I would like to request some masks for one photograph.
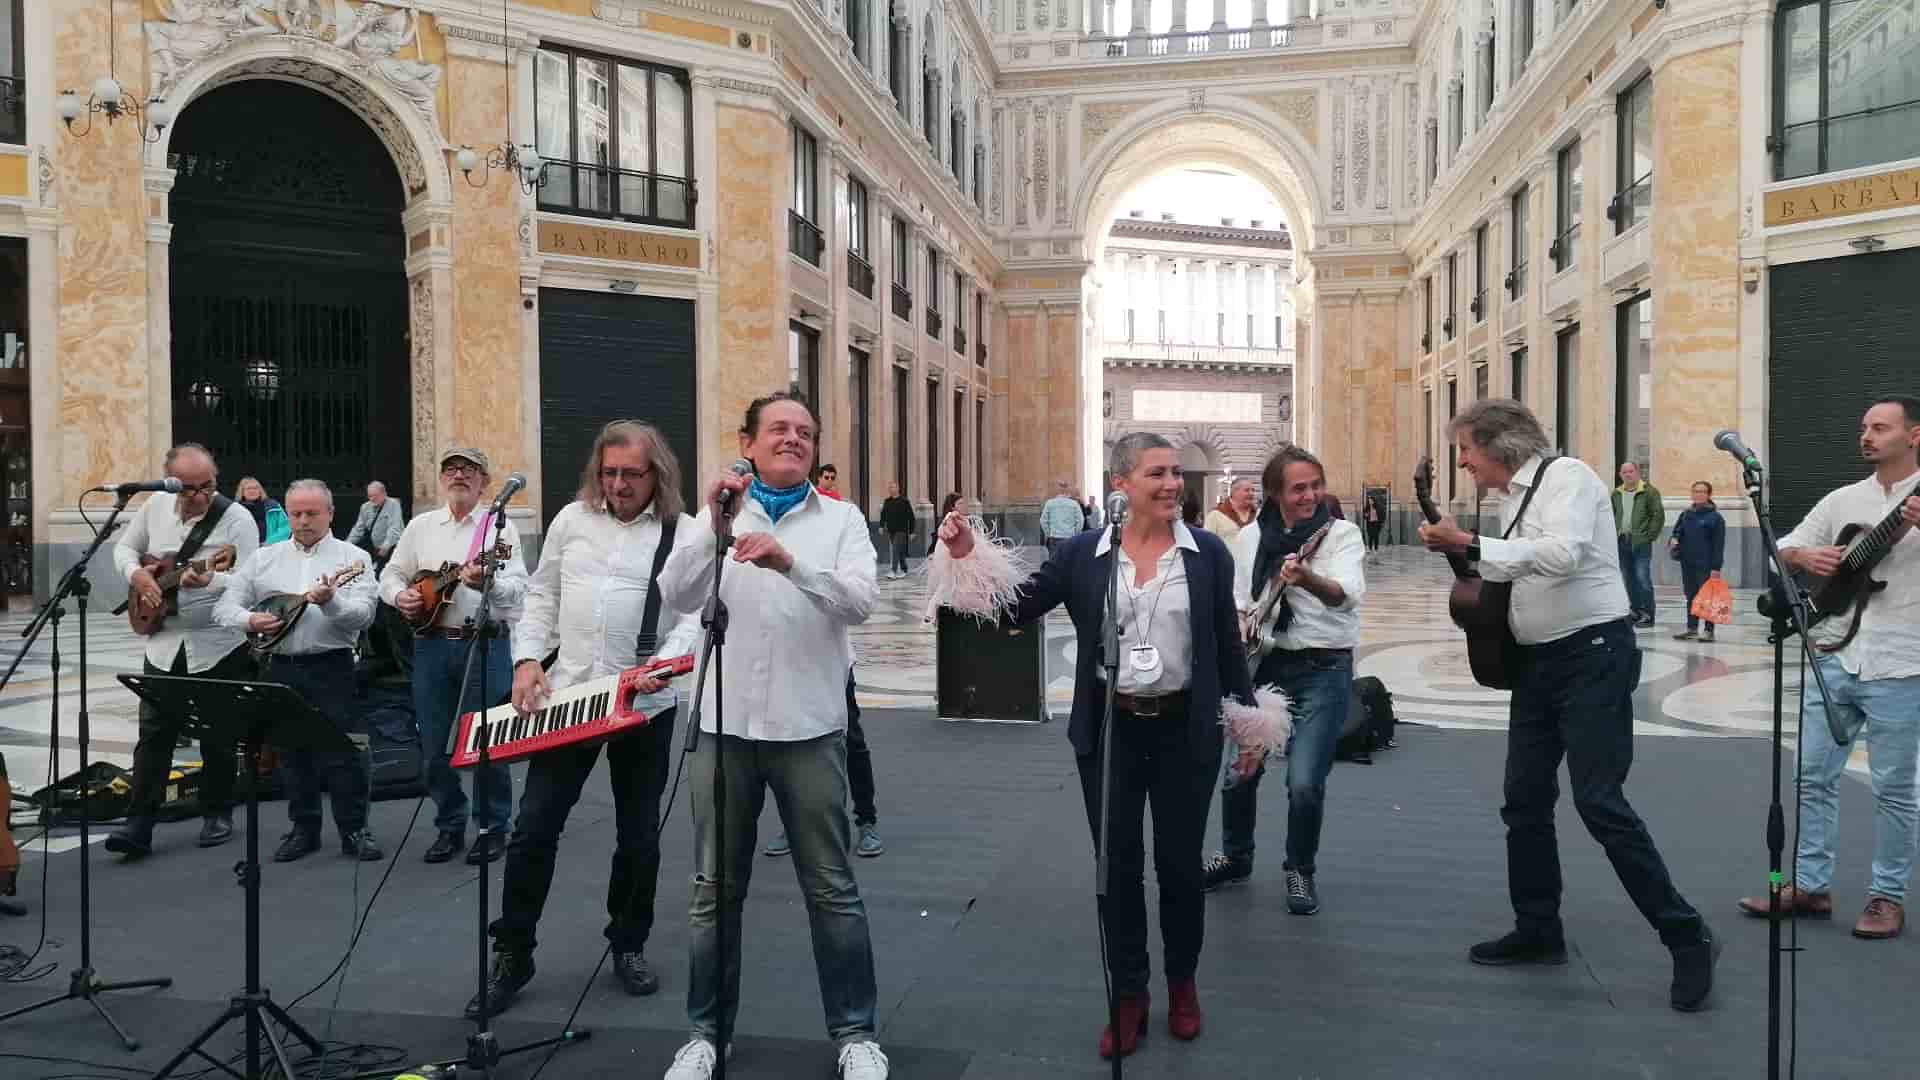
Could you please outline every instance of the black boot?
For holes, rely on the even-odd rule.
[[[614,973],[628,994],[635,996],[651,995],[659,989],[660,983],[659,977],[652,971],[641,951],[626,952],[617,951],[613,955]]]
[[[1696,944],[1672,949],[1674,966],[1670,994],[1670,1004],[1676,1010],[1686,1012],[1700,1011],[1707,1005],[1713,985],[1714,968],[1723,945],[1703,922],[1700,941]]]
[[[221,811],[205,815],[197,846],[204,848],[218,846],[230,840],[233,834],[232,817],[231,811]]]
[[[111,833],[103,844],[109,852],[127,856],[127,862],[149,855],[152,849],[153,818],[143,817],[128,817],[125,822]]]
[[[1522,964],[1563,965],[1567,963],[1567,954],[1564,940],[1543,939],[1515,931],[1493,940],[1479,943],[1469,948],[1470,960],[1476,964],[1492,966],[1505,966]]]
[[[535,974],[535,967],[531,951],[495,951],[493,965],[488,977],[486,997],[490,1016],[496,1016],[505,1011]],[[480,1014],[480,999],[478,994],[466,1004],[465,1014],[468,1019],[478,1019]]]

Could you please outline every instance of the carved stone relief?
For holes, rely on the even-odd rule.
[[[1332,171],[1332,210],[1344,211],[1346,207],[1345,182],[1346,166],[1346,100],[1344,87],[1337,86],[1332,96],[1332,128],[1333,148]]]
[[[1364,208],[1367,201],[1371,162],[1370,117],[1371,85],[1363,80],[1354,86],[1353,175],[1356,207]]]
[[[1049,154],[1050,146],[1048,116],[1045,101],[1034,103],[1034,146],[1033,187],[1035,220],[1042,223],[1046,220],[1049,208],[1051,175],[1049,168]]]
[[[997,224],[1003,221],[1002,189],[1004,185],[1003,148],[1003,134],[1004,110],[996,106],[992,112],[991,142],[992,146],[992,174],[994,181],[990,186],[991,214],[992,220]]]
[[[1080,157],[1083,162],[1093,150],[1094,144],[1107,137],[1107,133],[1119,126],[1121,121],[1147,107],[1148,101],[1120,101],[1097,105],[1089,105],[1080,110]]]
[[[1405,145],[1406,207],[1411,208],[1419,206],[1419,189],[1420,171],[1417,144],[1420,101],[1418,85],[1410,85],[1407,92]]]
[[[1045,29],[1048,25],[1048,0],[1034,0],[1034,24],[1037,29]]]
[[[1013,111],[1014,121],[1014,167],[1016,190],[1014,198],[1015,223],[1018,227],[1028,223],[1028,206],[1031,189],[1031,179],[1028,168],[1027,143],[1028,112],[1022,103],[1016,103]]]
[[[42,207],[50,208],[56,205],[55,170],[46,147],[41,146],[36,149],[39,189],[39,202]]]
[[[1383,82],[1376,87],[1376,117],[1375,138],[1377,149],[1375,193],[1375,210],[1386,210],[1390,208],[1391,160],[1391,112],[1393,83]]]
[[[1313,91],[1292,91],[1280,93],[1253,96],[1252,100],[1269,107],[1294,127],[1306,145],[1313,147],[1318,145],[1317,96]]]
[[[1012,55],[1014,59],[1026,59],[1030,57],[1030,46],[1023,44],[1016,44],[1012,46]]]
[[[1015,0],[1014,7],[1014,30],[1023,32],[1026,28],[1026,0]]]
[[[1056,224],[1066,225],[1069,210],[1067,194],[1068,170],[1067,164],[1068,144],[1069,100],[1063,99],[1055,103],[1053,111],[1055,150],[1053,160],[1055,165],[1054,176],[1054,204]]]
[[[431,492],[431,480],[421,472],[433,460],[436,449],[435,419],[436,415],[434,356],[435,343],[433,286],[430,273],[422,273],[410,281],[411,384],[414,446],[413,458],[416,468],[416,487]]]

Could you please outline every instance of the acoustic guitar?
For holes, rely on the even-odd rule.
[[[133,633],[150,636],[160,630],[168,616],[178,614],[178,593],[183,577],[190,571],[196,573],[220,572],[232,569],[237,555],[234,545],[218,545],[208,557],[179,565],[175,556],[158,557],[150,555],[141,555],[140,566],[151,572],[162,594],[161,604],[149,609],[142,601],[130,585],[127,600],[122,606]]]
[[[280,593],[265,598],[253,605],[252,612],[274,615],[281,620],[280,626],[272,631],[257,632],[249,631],[247,636],[253,652],[260,656],[270,655],[292,631],[311,602],[309,593]],[[322,577],[322,582],[332,589],[347,584],[366,571],[364,564],[357,561],[333,574]]]
[[[420,598],[421,604],[418,614],[406,617],[416,636],[422,635],[435,624],[452,595],[462,584],[460,577],[465,564],[445,561],[438,570],[423,570],[413,576],[407,589]],[[484,569],[490,564],[497,565],[512,555],[513,547],[502,540],[490,550],[482,553],[475,561]]]
[[[1886,583],[1872,578],[1871,573],[1905,533],[1901,509],[1907,499],[1920,496],[1919,483],[1875,526],[1857,523],[1843,526],[1834,544],[1844,549],[1839,568],[1812,590],[1810,601],[1813,625],[1851,609],[1852,619],[1844,636],[1839,641],[1815,646],[1825,652],[1836,652],[1848,645],[1858,633],[1866,605],[1873,596],[1886,588]]]
[[[1277,568],[1260,601],[1259,605],[1249,621],[1246,633],[1246,650],[1249,663],[1257,665],[1276,645],[1276,639],[1287,627],[1291,620],[1291,609],[1285,601],[1285,587],[1280,584]],[[1330,520],[1309,537],[1298,552],[1298,560],[1303,564],[1312,561],[1334,523]]]
[[[1449,615],[1467,635],[1469,666],[1476,683],[1494,689],[1512,688],[1511,659],[1517,645],[1509,624],[1510,583],[1487,581],[1461,553],[1446,553],[1446,558],[1456,577],[1449,596]],[[1423,516],[1430,525],[1440,522],[1444,517],[1432,498],[1434,468],[1430,457],[1423,455],[1414,474],[1414,491]]]

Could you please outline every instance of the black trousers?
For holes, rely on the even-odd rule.
[[[151,819],[158,811],[184,718],[168,715],[143,698],[138,711],[138,737],[133,757],[132,791],[128,819]],[[199,801],[203,815],[225,812],[233,807],[237,767],[236,749],[231,742],[216,735],[200,738],[203,767],[200,779]],[[203,672],[193,673],[205,678],[236,680],[253,679],[257,664],[244,642]],[[144,671],[149,674],[189,675],[183,650],[175,654],[171,667],[164,670],[144,661]]]
[[[1510,895],[1519,931],[1545,940],[1564,940],[1559,912],[1562,881],[1554,818],[1559,763],[1565,757],[1576,809],[1592,837],[1600,843],[1630,898],[1669,947],[1696,944],[1702,931],[1701,915],[1680,896],[1646,826],[1626,800],[1623,789],[1633,757],[1631,696],[1639,680],[1641,660],[1633,629],[1623,619],[1582,629],[1553,642],[1522,647],[1511,703],[1503,817],[1507,830]]]
[[[1366,547],[1370,550],[1377,550],[1380,545],[1380,537],[1384,527],[1384,521],[1365,522]]]
[[[615,807],[616,837],[606,897],[609,921],[603,932],[617,952],[643,952],[653,924],[660,851],[660,804],[675,755],[674,730],[676,710],[669,709],[646,726],[604,743]],[[500,916],[489,925],[496,951],[532,951],[537,944],[536,932],[554,877],[558,842],[568,817],[600,755],[602,745],[552,749],[530,758],[518,814],[508,847]]]
[[[873,825],[877,823],[877,811],[875,805],[875,783],[871,757],[860,719],[861,714],[856,698],[854,677],[850,669],[846,686],[846,700],[848,712],[848,726],[846,735],[849,784],[856,825]]]
[[[350,751],[281,750],[281,771],[287,794],[289,818],[294,829],[318,835],[322,822],[320,796],[324,790],[329,796],[335,826],[343,840],[366,828],[371,794],[370,756],[364,740],[356,740],[358,747]],[[362,718],[354,703],[355,684],[352,650],[341,649],[323,653],[298,656],[273,655],[262,674],[263,679],[291,687],[346,734],[365,734]]]
[[[910,533],[904,531],[889,533],[890,547],[890,570],[905,573],[908,569],[908,552],[910,537]]]
[[[1144,881],[1144,834],[1146,808],[1151,803],[1155,871],[1159,889],[1164,968],[1167,979],[1191,978],[1196,970],[1204,938],[1202,843],[1212,790],[1224,748],[1220,725],[1209,724],[1209,735],[1197,745],[1184,708],[1174,708],[1150,718],[1115,709],[1108,897],[1104,908],[1108,937],[1108,962],[1116,993],[1139,993],[1147,989],[1150,975]],[[1100,823],[1100,753],[1097,743],[1094,753],[1076,758],[1087,814],[1097,854]]]

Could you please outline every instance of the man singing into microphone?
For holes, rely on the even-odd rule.
[[[513,684],[508,626],[518,618],[527,583],[517,530],[509,519],[499,539],[513,551],[494,571],[489,626],[475,626],[484,572],[480,559],[495,535],[492,510],[475,513],[489,482],[489,459],[480,449],[458,446],[441,454],[439,484],[446,503],[440,509],[415,516],[408,524],[379,579],[380,597],[411,621],[424,615],[424,601],[411,584],[420,571],[436,571],[448,564],[462,567],[442,612],[415,642],[413,662],[413,702],[428,764],[428,787],[436,806],[437,837],[423,857],[429,863],[447,862],[464,847],[468,799],[451,765],[446,741],[462,710],[477,711],[506,701]],[[471,812],[482,833],[465,861],[477,865],[497,859],[505,851],[513,801],[509,767],[496,764],[487,768],[485,804],[475,801]],[[461,681],[469,646],[485,647],[485,666],[475,662],[463,694]],[[476,792],[480,783],[480,768],[474,767]],[[477,634],[491,640],[473,642]]]
[[[677,1053],[665,1080],[703,1080],[712,1075],[738,1007],[742,908],[753,867],[757,823],[768,788],[774,792],[809,915],[816,966],[841,1080],[887,1080],[888,1064],[876,1041],[876,988],[867,916],[851,866],[851,821],[848,811],[845,685],[851,660],[849,628],[867,621],[877,595],[877,559],[861,509],[820,495],[806,480],[817,448],[818,420],[800,397],[778,392],[751,402],[739,434],[740,451],[753,473],[728,473],[708,486],[706,506],[668,560],[659,580],[664,599],[678,612],[700,612],[713,584],[714,523],[732,513],[733,543],[718,588],[731,617],[724,649],[724,694],[707,689],[696,754],[690,764],[696,866],[690,916],[692,935],[688,1009],[693,1036]],[[724,842],[715,827],[716,719],[724,723]],[[722,969],[717,923],[722,918],[730,955]],[[727,896],[718,896],[723,871]]]

